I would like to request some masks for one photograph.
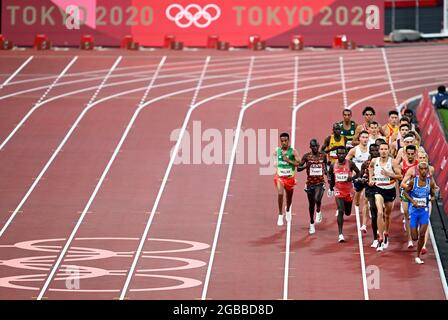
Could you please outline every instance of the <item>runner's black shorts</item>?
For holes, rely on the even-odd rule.
[[[361,192],[365,187],[365,183],[358,181],[354,181],[353,183],[355,191],[357,192]]]
[[[315,191],[313,190],[319,187],[321,187],[324,191],[325,189],[325,183],[319,183],[321,184],[311,185],[306,185],[304,189],[305,192],[310,192]]]
[[[390,189],[384,189],[377,186],[375,186],[375,194],[380,194],[383,198],[385,203],[386,202],[392,202],[395,200],[396,196],[396,191],[395,187]]]

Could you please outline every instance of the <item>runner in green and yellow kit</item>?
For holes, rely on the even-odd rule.
[[[297,151],[290,147],[289,133],[282,133],[280,136],[281,147],[276,148],[274,152],[275,166],[277,169],[274,179],[274,183],[278,192],[278,204],[279,212],[277,224],[279,226],[283,226],[283,197],[286,192],[286,220],[291,221],[291,214],[290,210],[294,188],[296,183],[295,176],[295,168],[299,163],[299,156]]]
[[[352,142],[354,136],[356,131],[357,125],[352,119],[351,121],[352,115],[352,111],[349,109],[344,109],[343,112],[343,121],[339,122],[341,126],[341,135],[345,137],[347,151],[348,151],[353,147]]]

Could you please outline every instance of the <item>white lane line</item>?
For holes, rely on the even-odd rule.
[[[92,105],[88,105],[81,114],[73,125],[51,157],[48,161],[23,198],[19,204],[13,212],[8,220],[2,228],[0,232],[0,239],[15,217],[36,187],[45,173],[59,153],[62,148],[73,132],[83,117],[86,112],[92,107]],[[116,67],[121,60],[121,55],[116,61],[106,76],[106,80],[110,74]],[[101,86],[97,91],[96,94],[101,90]]]
[[[342,88],[343,95],[344,109],[346,109],[348,104],[346,88],[345,76],[344,71],[344,61],[342,56],[339,57],[340,68],[340,72]]]
[[[369,294],[368,290],[367,281],[366,270],[364,253],[362,236],[360,228],[361,227],[360,216],[358,211],[357,213],[355,209],[356,220],[356,224],[358,239],[360,258],[362,277],[363,288],[364,296],[364,300],[369,300]]]
[[[9,83],[24,67],[34,58],[34,56],[30,56],[18,69],[0,85],[0,89],[1,89]]]
[[[147,238],[151,224],[158,206],[160,200],[164,190],[175,159],[177,157],[183,135],[186,129],[191,113],[194,109],[195,103],[205,75],[208,65],[210,61],[210,56],[207,56],[196,88],[191,102],[190,107],[184,120],[184,123],[178,138],[176,145],[174,149],[160,187],[154,204],[147,222],[138,247],[133,260],[131,267],[129,271],[124,285],[121,291],[120,300],[124,299],[126,294],[135,269],[140,256],[143,249],[144,244]]]
[[[442,286],[445,296],[446,300],[448,300],[448,287],[447,282],[444,271],[441,261],[436,241],[434,236],[432,226],[430,221],[429,224],[429,229],[430,237],[436,260],[438,268]]]
[[[399,105],[394,86],[391,74],[387,57],[386,53],[385,48],[382,48],[382,53],[386,71],[388,77],[389,83],[393,98],[395,108],[398,108]]]
[[[287,229],[285,249],[285,262],[284,273],[283,296],[283,300],[288,300],[289,278],[289,270],[290,252],[291,232],[292,216],[291,220],[287,222]],[[293,110],[297,104],[298,98],[298,81],[299,61],[298,56],[294,56],[294,73],[293,102],[292,106]],[[295,133],[296,129],[292,122],[291,131],[291,147],[295,149]],[[293,205],[291,203],[290,211],[292,212]]]
[[[70,67],[75,63],[79,56],[75,56],[63,70],[57,77],[44,93],[34,105],[30,110],[15,127],[12,131],[7,137],[1,144],[0,147],[0,152],[8,142],[20,128],[23,124],[30,116],[34,111],[37,105],[41,104],[41,103],[59,80],[63,77]]]
[[[205,300],[206,299],[208,287],[210,279],[212,268],[218,240],[223,214],[228,192],[233,166],[235,161],[237,145],[238,145],[244,114],[246,110],[250,105],[246,104],[248,95],[251,76],[255,60],[255,56],[252,56],[250,62],[242,103],[237,125],[229,163],[225,184],[220,206],[217,224],[216,225],[215,233],[208,266],[203,288],[201,300]]]
[[[64,247],[60,253],[58,258],[51,271],[47,278],[45,283],[41,290],[37,299],[41,300],[54,276],[71,244],[77,232],[97,194],[103,183],[103,182],[107,175],[127,136],[131,129],[135,119],[133,118],[128,125],[124,133],[107,165],[102,174],[82,213],[76,225],[68,239]],[[158,66],[156,71],[145,92],[138,106],[139,108],[142,105],[153,85],[167,57],[163,57]]]

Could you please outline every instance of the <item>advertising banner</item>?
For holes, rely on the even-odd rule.
[[[382,45],[384,38],[384,2],[380,0],[210,0],[37,0],[31,1],[15,0],[2,0],[2,32],[7,38],[20,45],[32,45],[35,34],[45,33],[55,45],[79,45],[80,37],[84,34],[94,35],[96,45],[117,46],[125,35],[132,35],[141,45],[152,46],[162,46],[165,34],[171,34],[188,46],[205,46],[208,35],[218,35],[220,40],[229,42],[233,46],[246,46],[249,35],[258,35],[270,46],[288,46],[292,35],[302,35],[306,46],[331,46],[334,36],[340,34],[344,34],[359,45]]]
[[[446,139],[445,134],[436,111],[430,100],[427,92],[423,92],[423,97],[417,109],[416,115],[421,129],[421,133],[423,140],[423,145],[429,156],[431,163],[434,167],[437,184],[439,184],[441,196],[443,200],[445,211],[448,215],[448,169],[447,171],[448,163],[448,143]]]

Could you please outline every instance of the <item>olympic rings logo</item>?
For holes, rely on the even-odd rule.
[[[178,4],[173,4],[168,6],[166,10],[166,15],[168,19],[175,22],[178,27],[183,28],[188,28],[193,24],[199,28],[204,28],[208,27],[211,23],[219,18],[221,14],[221,10],[217,5],[213,4],[208,4],[203,8],[196,4],[191,4],[185,7]],[[206,22],[200,22],[200,20],[204,21]]]

